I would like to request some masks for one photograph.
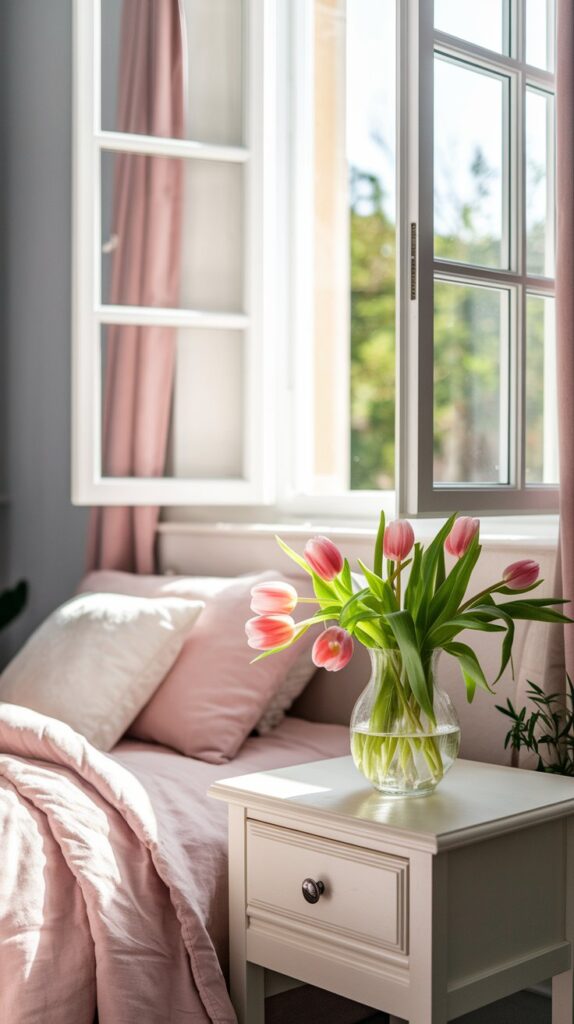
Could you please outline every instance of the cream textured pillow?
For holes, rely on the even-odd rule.
[[[288,672],[281,688],[271,700],[258,721],[255,731],[261,736],[267,735],[279,725],[294,702],[300,696],[314,674],[316,669],[312,661],[308,643],[307,643]],[[317,635],[315,630],[313,636]]]
[[[284,579],[294,584],[301,596],[313,597],[313,590],[308,576],[294,578],[272,571],[237,578],[134,575],[114,570],[102,570],[89,573],[80,583],[78,592],[99,591],[153,596],[170,595],[203,600],[207,606],[197,631],[185,645],[174,671],[186,673],[186,685],[180,690],[181,702],[169,709],[169,719],[177,723],[178,730],[189,696],[188,691],[198,683],[193,654],[200,640],[221,650],[230,644],[235,646],[234,660],[242,663],[241,675],[255,688],[258,680],[274,677],[279,670],[278,689],[274,686],[261,706],[258,721],[247,723],[244,739],[252,727],[261,735],[266,735],[281,722],[294,700],[301,694],[316,670],[311,660],[310,649],[319,628],[309,632],[291,651],[292,658],[282,655],[266,659],[258,664],[258,671],[249,665],[257,653],[247,647],[245,635],[245,620],[254,614],[250,609],[250,589],[254,584],[275,579]],[[154,739],[158,742],[168,742],[162,722],[156,736],[153,722],[150,728],[149,712],[161,709],[163,690],[154,697],[151,708],[145,710],[141,719],[147,719],[146,735],[139,738]],[[213,687],[212,692],[217,708],[226,702],[222,689]],[[210,622],[217,620],[221,627],[208,638],[204,635]],[[226,671],[223,654],[214,675],[221,680]],[[225,594],[232,586],[235,599],[226,607]],[[193,756],[201,756],[194,750],[181,748],[171,736],[171,744]],[[297,619],[310,614],[307,606],[303,606]],[[139,736],[139,720],[129,732]],[[204,720],[202,727],[204,735],[208,728]],[[238,699],[238,694],[234,693],[234,704]],[[217,755],[210,753],[207,761]],[[220,622],[225,619],[223,630]]]
[[[92,593],[78,596],[57,609],[36,631],[0,676],[0,700],[21,705],[65,722],[103,751],[112,748],[151,697],[174,663],[189,632],[204,606],[203,602],[171,597],[151,598],[102,593]]]

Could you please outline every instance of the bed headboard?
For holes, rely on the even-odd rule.
[[[370,661],[366,648],[356,645],[355,653],[350,663],[338,673],[330,673],[322,669],[317,671],[301,696],[294,704],[291,713],[297,716],[311,721],[330,722],[338,724],[348,724],[353,706],[359,695],[365,687],[370,673]]]
[[[462,728],[462,755],[470,759],[508,763],[509,755],[503,749],[507,728],[505,719],[494,706],[510,697],[521,701],[526,679],[541,681],[544,673],[548,628],[545,623],[517,623],[514,651],[515,677],[508,667],[496,688],[496,698],[478,691],[472,706],[468,706],[457,662],[443,654],[439,662],[439,682],[455,701]],[[215,525],[161,523],[159,533],[159,554],[162,571],[183,574],[228,576],[269,569],[287,570],[285,557],[276,545],[273,527],[236,524]],[[347,724],[354,702],[368,681],[370,665],[368,653],[357,645],[358,649],[349,665],[339,673],[317,672],[291,712],[313,721]],[[477,589],[499,577],[503,566],[525,555],[539,560],[544,581],[540,596],[552,594],[557,543],[551,538],[485,536],[483,531],[483,553],[474,581]],[[329,530],[330,535],[343,549],[352,563],[359,557],[369,565],[373,543],[373,531],[357,530]],[[480,659],[488,679],[494,679],[498,671],[500,640],[491,634],[473,633],[469,638]],[[302,551],[310,530],[308,526],[281,528],[281,534],[297,550]],[[425,540],[436,531],[436,522],[425,527],[415,523],[418,539]]]

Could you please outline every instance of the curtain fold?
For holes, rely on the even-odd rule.
[[[111,304],[177,307],[181,272],[181,236],[184,163],[178,159],[118,152],[115,165],[112,236],[115,241],[108,298]],[[102,443],[104,476],[152,477],[164,474],[175,369],[176,331],[162,327],[109,326],[106,333]],[[117,131],[177,138],[184,135],[184,61],[182,24],[178,0],[123,0],[118,96]],[[88,569],[103,568],[149,573],[154,571],[155,534],[159,511],[157,507],[108,507],[93,509],[89,528]]]
[[[574,618],[574,5],[571,0],[557,0],[557,48],[556,71],[557,162],[556,175],[557,216],[556,253],[556,302],[557,388],[559,426],[560,505],[560,561],[557,579],[562,595],[573,603],[565,606],[565,612]],[[549,647],[547,688],[553,692],[565,689],[564,667],[574,681],[574,625],[554,630]]]

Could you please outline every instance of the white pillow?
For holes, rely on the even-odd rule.
[[[24,706],[67,723],[101,750],[109,752],[151,697],[175,661],[186,637],[204,606],[203,602],[172,597],[150,598],[103,593],[82,594],[58,608],[35,632],[0,676],[0,700]]]
[[[171,595],[203,600],[208,605],[233,584],[237,582],[237,578],[217,577],[194,577],[137,575],[113,570],[99,570],[89,573],[81,582],[77,592],[92,592],[125,593],[154,596]],[[269,701],[255,727],[255,732],[260,735],[266,735],[279,725],[288,709],[302,692],[316,671],[311,658],[309,643],[300,643],[301,652],[289,669],[277,693]],[[313,597],[313,589],[308,576],[293,578],[271,570],[257,577],[257,582],[276,579],[285,579],[293,584],[303,597]],[[245,649],[245,639],[242,620],[238,643]],[[248,598],[246,596],[245,619],[254,614],[248,610]],[[247,574],[238,580],[245,579],[256,574]],[[311,630],[306,638],[314,638]],[[364,584],[355,584],[357,590]],[[321,630],[315,627],[315,636]]]

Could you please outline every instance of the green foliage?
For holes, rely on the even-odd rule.
[[[395,225],[385,208],[386,197],[379,178],[352,166],[350,174],[351,375],[351,489],[392,489],[394,485],[396,256]],[[434,478],[444,482],[497,482],[500,478],[500,438],[506,426],[500,423],[500,359],[501,299],[495,290],[437,281],[434,293]],[[482,151],[476,149],[469,169],[475,192],[467,202],[457,205],[456,195],[449,193],[448,230],[437,230],[434,253],[442,259],[493,267],[501,265],[500,242],[480,228],[481,211],[492,187],[492,171]],[[528,479],[532,482],[543,480],[543,453],[544,301],[531,295],[527,303],[528,358],[526,367]],[[529,263],[544,272],[544,224],[535,224],[529,228]]]
[[[537,771],[574,776],[574,687],[571,680],[567,677],[567,695],[552,694],[548,695],[537,685],[528,681],[529,689],[526,694],[536,710],[527,715],[527,707],[516,710],[509,698],[505,707],[497,705],[497,709],[512,720],[512,725],[505,739],[505,750],[509,745],[516,751],[523,749],[537,756]]]
[[[395,381],[395,225],[385,212],[383,204],[384,197],[379,178],[351,167],[350,189],[351,329],[351,489],[390,489],[394,487]]]

